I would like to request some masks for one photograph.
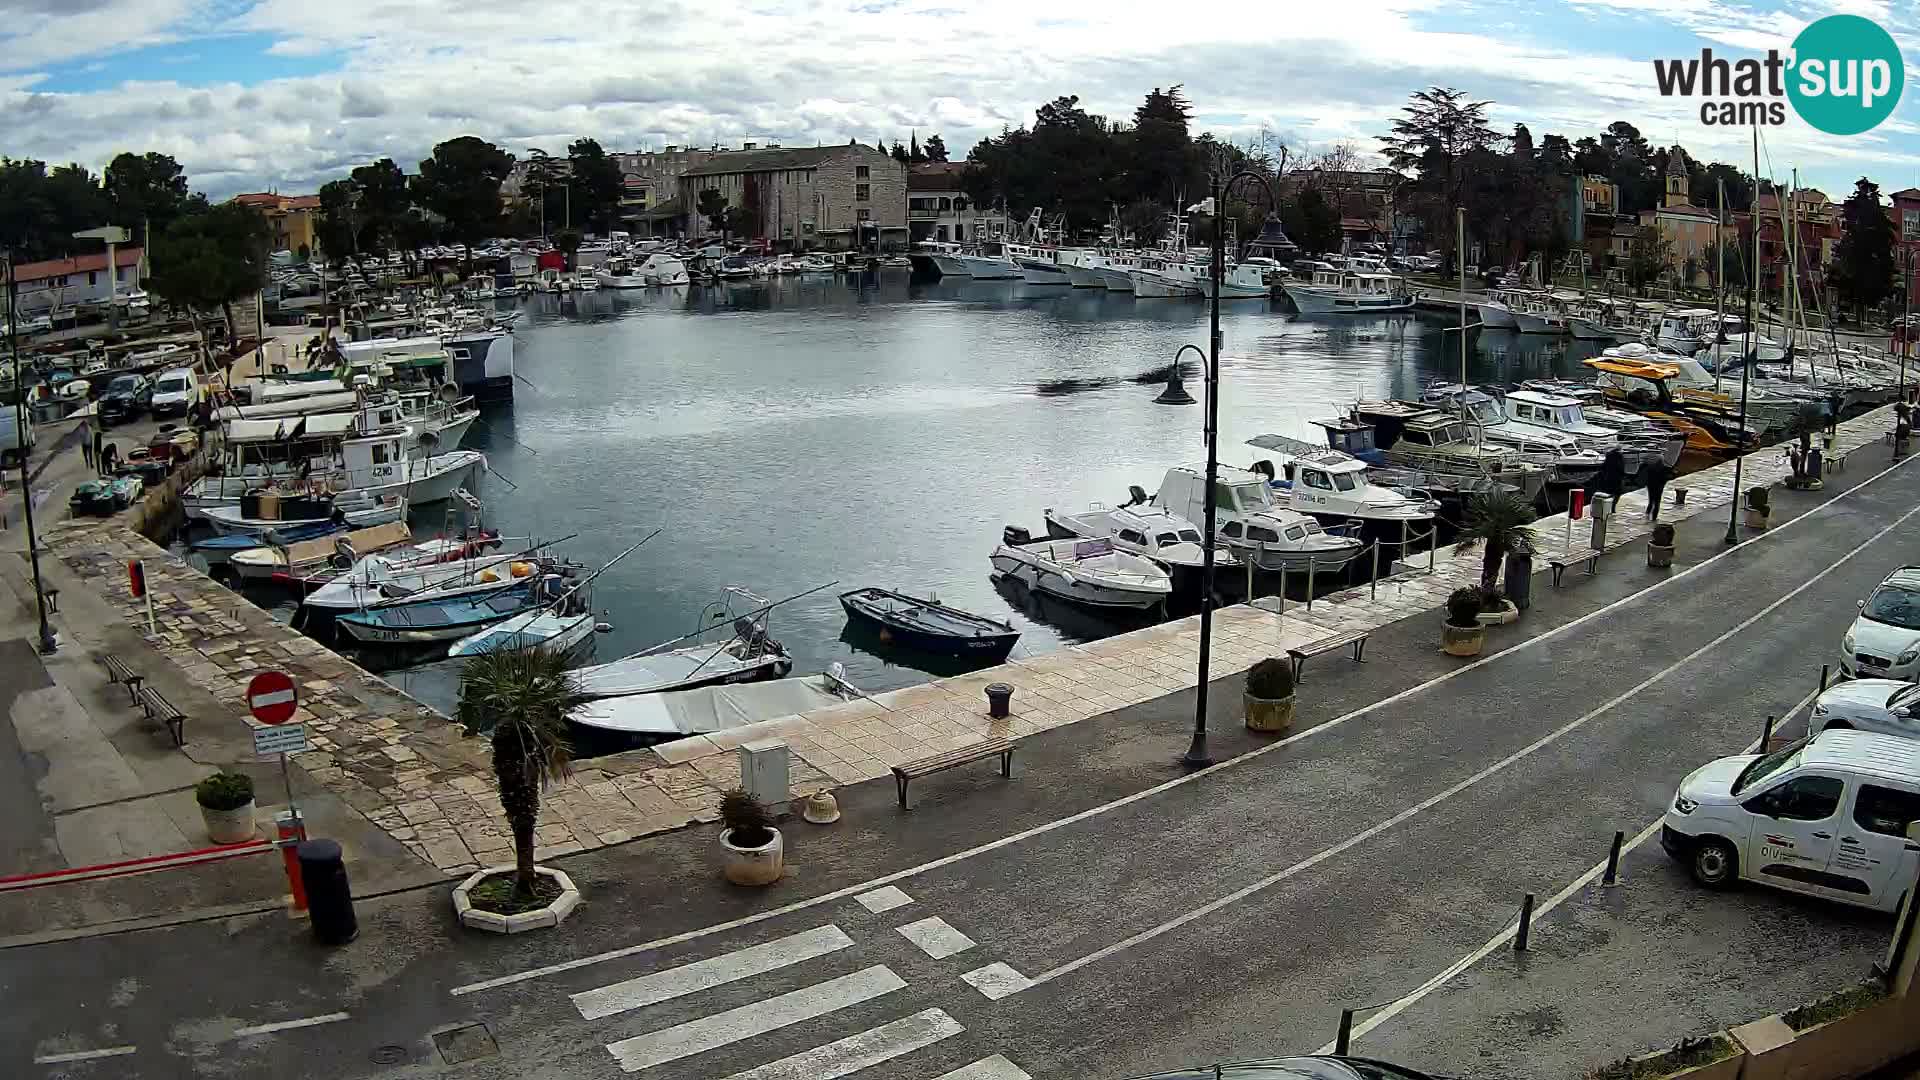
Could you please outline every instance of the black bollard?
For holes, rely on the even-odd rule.
[[[1524,895],[1513,947],[1515,952],[1525,952],[1529,949],[1531,923],[1536,896],[1530,892]]]
[[[1619,866],[1624,838],[1624,832],[1616,830],[1611,844],[1607,866],[1602,881],[1603,886],[1614,886],[1618,884],[1619,878]]]
[[[302,877],[307,893],[310,918],[315,938],[323,944],[338,945],[350,942],[357,936],[358,928],[340,845],[330,839],[311,839],[299,843],[296,849]]]
[[[1009,717],[1010,712],[1010,701],[1015,688],[1009,684],[996,682],[984,687],[989,705],[989,718],[998,719]]]
[[[1351,1033],[1353,1017],[1353,1009],[1343,1009],[1341,1015],[1335,1043],[1334,1053],[1338,1056],[1345,1056],[1350,1052]]]

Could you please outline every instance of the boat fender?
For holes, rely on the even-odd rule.
[[[534,572],[533,564],[522,561],[514,561],[509,564],[510,575],[516,579],[527,577]]]
[[[1030,543],[1032,539],[1031,533],[1023,527],[1015,525],[1008,525],[1003,528],[1003,542],[1009,546],[1020,546]]]
[[[500,580],[497,574],[492,570],[485,570],[479,576],[479,580],[483,583],[494,583]]]
[[[604,621],[599,621],[594,624],[594,632],[601,634],[610,633],[613,629],[612,623]]]

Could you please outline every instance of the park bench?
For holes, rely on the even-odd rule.
[[[1337,650],[1344,647],[1351,647],[1353,660],[1357,663],[1364,663],[1364,651],[1369,635],[1369,631],[1354,630],[1334,634],[1287,650],[1292,663],[1295,684],[1302,680],[1304,663],[1308,658]]]
[[[1002,777],[1011,778],[1011,759],[1015,748],[1009,740],[996,738],[986,740],[940,754],[894,766],[892,772],[896,780],[899,804],[902,809],[908,809],[908,785],[912,779],[929,775],[995,756],[1000,757]]]
[[[147,686],[138,692],[138,701],[149,720],[157,721],[165,726],[175,747],[183,747],[185,714],[171,703],[153,687]]]
[[[1552,573],[1552,583],[1556,588],[1561,585],[1564,572],[1570,565],[1585,562],[1584,572],[1585,576],[1594,576],[1597,570],[1597,562],[1600,552],[1591,548],[1582,548],[1555,555],[1548,560]]]
[[[139,694],[143,681],[143,677],[132,671],[128,665],[116,656],[109,654],[102,654],[99,659],[109,676],[110,684],[124,685],[130,694],[130,704],[138,704]]]

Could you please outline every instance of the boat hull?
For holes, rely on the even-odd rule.
[[[1032,259],[1020,259],[1018,263],[1023,281],[1029,285],[1052,286],[1070,286],[1073,281],[1066,271],[1055,264]]]
[[[1388,314],[1412,310],[1412,298],[1387,295],[1375,296],[1353,296],[1301,286],[1287,285],[1282,288],[1302,314]]]
[[[1574,339],[1579,340],[1603,341],[1614,340],[1614,335],[1600,325],[1587,319],[1575,317],[1568,320],[1568,329]]]
[[[883,642],[932,655],[992,659],[1004,657],[1010,652],[1021,634],[1014,630],[968,638],[936,633],[890,620],[844,596],[841,601],[851,623],[878,635]]]
[[[1010,259],[997,259],[980,256],[957,256],[965,267],[968,276],[980,280],[1014,280],[1023,278],[1022,268]]]
[[[1106,278],[1098,267],[1067,264],[1062,266],[1073,288],[1106,288]]]
[[[1198,297],[1201,293],[1197,286],[1150,271],[1133,271],[1130,275],[1134,295],[1139,298],[1179,298]]]
[[[1105,288],[1109,291],[1131,294],[1135,291],[1130,271],[1119,268],[1102,266],[1096,269]]]
[[[1562,334],[1565,328],[1550,322],[1540,315],[1528,312],[1516,312],[1514,316],[1519,332],[1527,334]]]
[[[1490,329],[1513,330],[1517,328],[1517,323],[1512,312],[1503,305],[1497,304],[1481,304],[1477,306],[1483,328]]]
[[[1013,553],[1018,549],[1004,549],[993,554],[991,562],[996,572],[1038,593],[1093,608],[1143,611],[1163,605],[1171,591],[1171,585],[1157,591],[1122,588],[1067,576]]]

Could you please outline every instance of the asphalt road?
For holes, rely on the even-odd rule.
[[[1721,556],[1711,520],[1682,526],[1682,555],[1707,560],[1654,587],[1580,613],[1579,585],[1543,601],[1521,626],[1536,635],[1468,667],[1436,658],[1431,622],[1417,619],[1377,634],[1364,669],[1317,660],[1301,693],[1375,703],[1317,716],[1307,732],[1188,778],[1165,779],[1166,737],[1100,721],[1042,737],[1009,790],[1047,789],[1048,739],[1128,773],[1106,803],[1056,799],[1053,821],[1003,804],[991,777],[938,778],[909,818],[887,817],[884,781],[849,795],[850,818],[884,820],[897,848],[863,853],[794,833],[795,878],[766,894],[741,895],[714,884],[708,834],[684,832],[575,862],[590,903],[563,931],[500,941],[455,936],[441,890],[360,903],[361,941],[333,951],[308,944],[280,914],[0,951],[0,1046],[31,1060],[111,1051],[113,1056],[32,1064],[24,1076],[271,1076],[442,1075],[445,1061],[477,1051],[460,1076],[703,1078],[933,1078],[1000,1054],[963,1077],[1120,1077],[1180,1065],[1312,1051],[1331,1038],[1340,1009],[1398,999],[1511,925],[1522,893],[1553,896],[1596,864],[1616,828],[1633,834],[1658,817],[1685,771],[1753,741],[1762,714],[1787,714],[1806,697],[1861,595],[1913,552],[1920,468],[1908,466],[1846,494],[1775,495],[1785,510],[1833,503]],[[1756,891],[1725,904],[1671,887],[1672,903],[1700,913],[1697,934],[1623,936],[1607,967],[1617,992],[1585,1007],[1611,1007],[1615,1042],[1600,1058],[1636,1048],[1637,986],[1750,974],[1753,954],[1715,941],[1753,933],[1751,912],[1797,911],[1764,931],[1829,962],[1768,972],[1771,997],[1824,990],[1837,970],[1863,969],[1885,940],[1877,919]],[[1501,1022],[1502,997],[1450,1017],[1451,1038],[1408,1038],[1451,985],[1361,1039],[1412,1065],[1465,1076],[1528,1075],[1480,1056],[1472,1032]],[[1759,1003],[1731,989],[1699,1006],[1702,1021],[1749,1019]],[[433,1035],[478,1023],[487,1037],[437,1041]],[[888,884],[911,901],[887,910],[871,890]],[[1502,979],[1490,962],[1470,968],[1462,981]]]

